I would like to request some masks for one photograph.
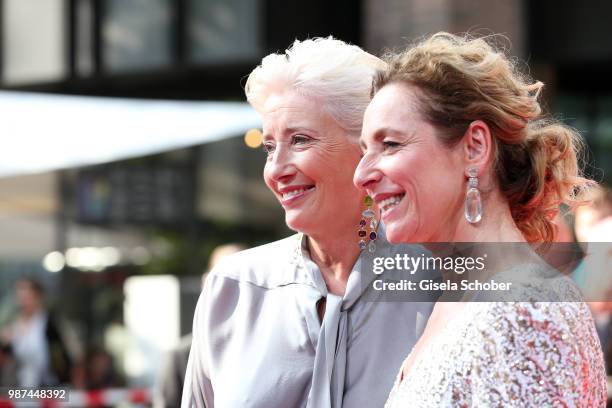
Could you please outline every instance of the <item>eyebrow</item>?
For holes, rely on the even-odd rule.
[[[309,133],[317,134],[318,136],[318,132],[313,129],[303,126],[298,126],[296,127],[292,127],[285,129],[285,133],[297,133],[301,131],[305,131]]]
[[[372,138],[374,142],[380,142],[383,138],[389,134],[405,136],[406,134],[405,133],[390,127],[383,127],[376,130]],[[360,137],[359,143],[361,148],[365,150],[366,149],[365,142],[362,137],[361,139]]]
[[[284,135],[302,132],[307,132],[316,135],[320,135],[318,134],[320,133],[313,129],[303,126],[298,126],[294,127],[291,127],[284,129],[283,134]],[[264,140],[268,140],[274,137],[269,133],[264,133],[263,138]]]
[[[397,136],[408,137],[415,133],[415,131],[406,132],[392,127],[385,127],[378,129],[375,134],[375,138],[382,138],[388,134]]]

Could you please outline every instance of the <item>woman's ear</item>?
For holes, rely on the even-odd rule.
[[[480,120],[478,120],[471,123],[465,133],[462,141],[464,156],[463,158],[466,169],[471,168],[477,168],[479,175],[483,169],[487,168],[492,158],[493,148],[493,142],[491,133],[487,124]]]

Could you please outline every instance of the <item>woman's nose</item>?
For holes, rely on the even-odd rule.
[[[374,162],[370,156],[364,155],[358,165],[355,172],[353,180],[355,186],[363,190],[369,189],[370,188],[381,179],[381,172],[375,167]]]
[[[266,165],[268,176],[276,182],[288,182],[296,173],[296,168],[291,159],[290,155],[282,149],[276,149],[274,152],[272,157]]]

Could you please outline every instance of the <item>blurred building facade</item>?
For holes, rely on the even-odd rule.
[[[498,1],[476,0],[357,0],[290,2],[278,0],[75,0],[1,0],[0,85],[5,89],[106,96],[208,100],[244,100],[242,87],[245,77],[265,54],[285,49],[295,38],[330,35],[358,44],[377,55],[387,49],[396,49],[423,35],[441,30],[482,34],[502,33],[508,41],[499,41],[512,54],[527,62],[532,73],[546,83],[545,95],[549,109],[585,133],[598,166],[610,172],[612,90],[606,77],[612,63],[611,27],[607,22],[612,6],[604,0],[582,2],[545,0],[541,1],[516,0]]]
[[[443,30],[455,33],[469,32],[480,35],[501,34],[507,38],[497,42],[512,55],[527,63],[527,69],[533,76],[546,84],[543,96],[545,100],[547,110],[581,132],[585,137],[591,151],[590,160],[592,164],[586,170],[590,176],[608,185],[612,183],[612,85],[607,77],[612,68],[612,27],[607,22],[612,14],[612,4],[603,0],[584,2],[546,0],[542,1],[514,0],[504,1],[468,0],[364,0],[364,18],[363,45],[374,53],[384,49],[396,49],[425,34]]]

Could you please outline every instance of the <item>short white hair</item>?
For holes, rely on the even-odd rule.
[[[254,109],[261,113],[269,95],[291,89],[309,97],[320,98],[326,111],[335,119],[338,124],[351,133],[358,136],[361,131],[363,115],[371,97],[372,80],[376,71],[385,68],[385,63],[380,59],[366,52],[357,46],[348,44],[331,36],[326,38],[315,38],[302,41],[296,40],[284,54],[276,53],[264,57],[260,65],[251,72],[245,86],[245,92],[248,101]]]

